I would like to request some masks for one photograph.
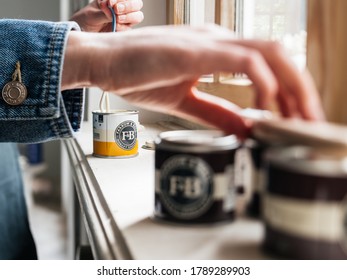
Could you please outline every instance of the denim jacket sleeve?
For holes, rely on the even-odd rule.
[[[73,29],[79,30],[79,26],[73,22],[61,22],[57,23],[44,21],[16,20],[2,19],[0,23],[0,90],[2,90],[6,83],[12,81],[12,75],[16,67],[16,62],[20,61],[21,69],[22,83],[26,86],[28,93],[27,97],[21,105],[8,105],[0,95],[0,142],[15,142],[30,143],[72,137],[74,133],[80,129],[84,100],[83,89],[61,91],[61,79],[64,55],[68,32]]]

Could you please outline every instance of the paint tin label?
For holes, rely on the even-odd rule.
[[[165,162],[161,170],[156,172],[156,192],[158,200],[157,205],[161,204],[166,210],[171,217],[180,220],[191,220],[198,219],[207,215],[210,210],[218,204],[222,213],[230,213],[234,211],[236,198],[236,190],[234,186],[233,165],[227,166],[224,173],[215,173],[206,161],[198,157],[183,155],[178,155],[170,158]],[[215,219],[218,220],[218,214],[216,213]],[[161,213],[157,210],[157,213],[160,217]],[[212,222],[214,219],[210,212]]]
[[[235,165],[235,153],[239,146],[235,138],[226,139],[221,143],[219,134],[217,137],[213,132],[199,131],[173,131],[169,133],[161,134],[162,139],[156,142],[155,166],[156,170],[155,183],[155,210],[154,214],[156,218],[177,222],[192,223],[207,223],[223,221],[232,221],[235,215],[236,193],[234,173]]]
[[[162,166],[160,181],[160,195],[163,203],[170,214],[178,218],[188,219],[198,217],[205,213],[210,207],[213,201],[212,192],[213,194],[213,172],[207,163],[198,157],[186,156],[179,156],[170,157]]]
[[[333,154],[327,154],[318,149],[306,147],[293,146],[291,147],[270,149],[266,155],[266,174],[267,180],[263,198],[263,216],[266,229],[264,247],[268,250],[286,257],[304,259],[346,259],[347,255],[345,250],[346,234],[346,208],[345,203],[347,191],[346,185],[347,181],[347,175],[344,164],[344,158],[337,157]]]
[[[137,130],[138,124],[138,111],[125,111],[113,111],[106,113],[98,111],[93,111],[93,155],[100,157],[127,157],[136,156],[138,152],[138,140],[137,136],[138,132]]]

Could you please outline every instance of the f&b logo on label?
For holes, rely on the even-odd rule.
[[[213,202],[213,173],[209,165],[203,160],[197,157],[185,155],[178,155],[172,157],[165,161],[161,169],[161,179],[160,195],[162,203],[170,214],[176,218],[187,219],[192,219],[203,215],[210,207]]]
[[[133,149],[136,143],[137,139],[137,130],[136,123],[133,121],[128,120],[130,121],[125,121],[119,124],[116,129],[114,137],[116,142],[118,146],[125,150],[129,150]]]

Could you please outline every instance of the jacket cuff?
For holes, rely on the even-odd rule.
[[[18,60],[21,64],[22,83],[26,86],[28,93],[27,97],[22,104],[15,106],[9,105],[0,97],[0,128],[5,130],[0,137],[0,141],[23,142],[36,142],[68,137],[72,137],[74,133],[80,129],[83,114],[84,98],[83,88],[61,92],[61,82],[64,54],[66,48],[68,33],[72,30],[81,30],[75,22],[63,22],[57,23],[42,21],[16,20],[0,20],[0,38],[7,38],[0,43],[0,55],[4,58],[0,62],[0,88],[4,87],[6,83],[12,80],[12,75]],[[26,132],[19,131],[24,128]]]

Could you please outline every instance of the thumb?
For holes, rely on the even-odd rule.
[[[112,14],[110,10],[110,6],[112,8],[117,2],[117,0],[98,0],[98,4],[100,9],[110,21],[112,18]]]

